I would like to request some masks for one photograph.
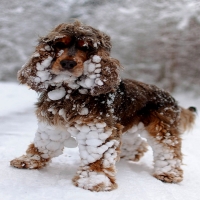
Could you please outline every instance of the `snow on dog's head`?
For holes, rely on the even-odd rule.
[[[54,29],[45,37],[40,38],[39,43],[34,53],[30,59],[22,68],[18,73],[18,79],[22,84],[26,84],[38,92],[41,92],[47,90],[52,87],[59,87],[64,84],[73,89],[78,89],[81,94],[89,93],[94,96],[112,91],[114,91],[116,87],[120,82],[119,73],[120,66],[119,61],[110,57],[110,50],[111,48],[110,37],[104,33],[89,26],[84,25],[77,21],[71,24],[61,24]]]

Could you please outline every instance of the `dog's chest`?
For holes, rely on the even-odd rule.
[[[63,100],[59,100],[55,101],[49,100],[43,103],[42,108],[46,108],[44,111],[48,114],[46,115],[50,115],[55,118],[58,118],[59,116],[65,119],[68,119],[69,117],[76,116],[85,116],[89,114],[89,109],[88,105],[85,104],[87,103],[80,101],[75,101],[68,99],[61,99]]]
[[[64,122],[70,121],[76,119],[90,118],[90,119],[94,118],[98,118],[99,120],[107,118],[109,118],[112,114],[114,112],[113,107],[113,96],[101,96],[95,97],[88,95],[81,95],[77,93],[72,93],[60,99],[56,100],[52,100],[48,98],[48,95],[44,95],[37,104],[38,107],[37,111],[37,115],[40,117],[44,118],[53,122],[57,121]]]

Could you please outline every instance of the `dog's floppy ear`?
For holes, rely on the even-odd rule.
[[[101,94],[105,94],[110,92],[115,91],[121,80],[119,74],[122,67],[120,66],[120,62],[116,59],[110,57],[110,53],[112,45],[111,44],[110,37],[106,34],[102,32],[96,30],[96,34],[99,41],[97,42],[98,46],[96,50],[97,50],[91,57],[91,62],[97,63],[96,64],[97,69],[93,72],[97,71],[100,74],[96,74],[97,77],[95,81],[95,85],[91,88],[90,92],[92,96],[97,96]]]
[[[109,92],[115,91],[121,80],[119,75],[120,69],[120,65],[119,61],[113,58],[111,58],[107,53],[99,56],[101,58],[99,67],[100,65],[99,72],[100,70],[99,77],[95,80],[95,84],[91,91],[90,90],[91,95],[96,96],[100,95],[101,94],[105,94]],[[93,60],[95,60],[95,57],[98,58],[95,56],[93,56]]]
[[[50,80],[51,79],[51,75],[48,70],[48,68],[53,60],[54,54],[51,50],[51,48],[47,43],[43,42],[40,41],[35,51],[27,63],[24,65],[22,67],[18,72],[18,79],[21,84],[26,84],[32,89],[38,92],[40,92],[44,90],[47,86],[45,85],[46,81]]]
[[[101,94],[105,94],[110,92],[115,91],[121,80],[119,74],[121,66],[118,60],[110,57],[110,53],[111,47],[110,37],[104,33],[94,29],[91,30],[96,34],[94,34],[92,39],[93,45],[96,49],[90,54],[90,58],[84,64],[84,75],[79,84],[83,87],[89,89],[91,95],[96,96],[100,95]]]
[[[26,64],[22,66],[21,70],[18,71],[18,79],[21,84],[26,84],[32,89],[38,92],[41,92],[47,89],[49,81],[52,79],[52,75],[50,72],[50,67],[55,55],[53,47],[51,45],[56,39],[57,38],[62,38],[65,36],[62,32],[62,27],[66,25],[64,24],[60,24],[54,29],[46,36],[44,37],[40,37],[39,42],[34,53]],[[61,32],[56,32],[59,31]]]

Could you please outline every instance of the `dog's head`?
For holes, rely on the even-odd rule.
[[[22,68],[18,73],[18,79],[23,84],[28,84],[33,89],[39,92],[46,90],[51,86],[55,86],[59,87],[64,84],[66,84],[72,89],[78,89],[82,93],[89,93],[94,96],[107,93],[115,90],[120,81],[119,74],[120,65],[119,61],[110,57],[110,50],[111,48],[110,37],[104,33],[89,26],[84,25],[77,21],[71,24],[60,24],[45,37],[40,38],[39,43],[34,53],[28,62]]]

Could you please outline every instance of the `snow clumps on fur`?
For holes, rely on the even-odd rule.
[[[144,128],[143,123],[139,123],[138,125],[135,125],[122,135],[122,142],[121,153],[121,157],[127,159],[127,160],[138,161],[143,155],[147,150],[147,144],[145,140],[140,137],[140,132],[144,130]]]
[[[102,158],[103,154],[104,154],[104,159],[103,164],[105,168],[109,167],[114,164],[115,164],[117,156],[117,154],[115,150],[119,144],[120,143],[116,140],[111,140],[107,142],[105,142],[110,136],[112,133],[112,129],[108,129],[108,127],[105,131],[106,123],[102,122],[103,123],[92,123],[85,125],[75,124],[75,126],[69,130],[67,131],[75,133],[74,137],[75,136],[79,145],[81,161],[81,166],[85,166],[98,160]]]
[[[65,128],[56,126],[50,125],[44,122],[40,122],[38,125],[38,128],[34,141],[35,148],[36,146],[40,152],[43,152],[43,154],[41,154],[41,157],[47,159],[45,158],[50,158],[58,156],[62,153],[64,146],[68,146],[71,147],[76,146],[69,143],[71,142],[74,143],[74,140],[71,138],[69,137],[71,136],[69,132]]]

